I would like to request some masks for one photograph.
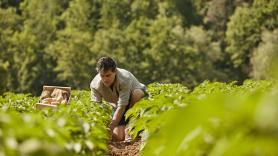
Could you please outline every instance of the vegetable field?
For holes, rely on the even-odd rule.
[[[155,83],[148,85],[149,97],[142,100],[127,112],[126,117],[131,118],[128,126],[130,134],[135,138],[141,138],[140,155],[147,156],[165,156],[174,155],[179,156],[190,155],[210,155],[214,156],[227,155],[278,155],[278,125],[277,121],[278,117],[278,91],[275,82],[267,81],[255,81],[247,80],[242,85],[238,85],[234,82],[230,83],[210,82],[206,81],[191,90],[180,84],[165,84]],[[90,91],[73,91],[69,106],[60,105],[57,109],[51,109],[35,110],[35,104],[39,99],[28,94],[5,93],[0,98],[0,155],[105,155],[109,155],[108,144],[110,137],[109,129],[107,126],[110,120],[111,109],[109,105],[105,103],[101,104],[90,102]]]
[[[107,144],[109,136],[107,125],[110,118],[110,107],[105,104],[101,105],[90,102],[88,91],[73,91],[70,105],[66,106],[60,105],[58,109],[51,109],[35,110],[35,104],[38,100],[38,97],[33,97],[29,95],[6,93],[0,99],[1,110],[0,117],[0,155],[82,155],[104,155],[108,152]]]

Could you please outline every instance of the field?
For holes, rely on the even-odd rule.
[[[112,0],[0,0],[0,156],[68,156],[72,155],[113,156],[129,155],[134,156],[251,156],[278,156],[278,39],[278,0]],[[128,110],[125,116],[130,121],[127,127],[133,141],[113,142],[111,138],[111,130],[118,120],[111,121],[112,108],[109,103],[95,103],[90,101],[90,83],[96,75],[102,73],[98,70],[100,58],[109,56],[116,62],[116,67],[128,70],[141,83],[147,86],[149,96],[141,100]],[[43,89],[44,85],[71,87],[66,90]],[[39,109],[35,106],[39,101],[42,107],[48,104],[57,108]],[[120,89],[116,89],[117,94],[122,94],[124,84]]]
[[[142,100],[126,113],[130,120],[128,126],[130,134],[137,140],[135,144],[140,147],[140,155],[147,156],[151,156],[156,155],[161,156],[178,155],[176,156],[194,155],[278,155],[278,126],[277,122],[278,116],[278,92],[276,84],[270,81],[255,81],[247,80],[241,85],[237,85],[236,82],[229,83],[211,82],[205,81],[193,89],[189,89],[181,84],[165,84],[155,83],[148,85],[148,89],[150,96]],[[39,99],[29,94],[23,94],[5,93],[0,98],[0,155],[103,155],[108,155],[112,154],[109,148],[110,132],[107,126],[110,120],[111,108],[107,103],[99,104],[90,102],[90,91],[81,91],[73,90],[69,106],[60,105],[57,109],[51,109],[35,110],[35,104]],[[131,155],[125,151],[124,155]]]

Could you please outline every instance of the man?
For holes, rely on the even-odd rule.
[[[122,141],[129,138],[128,137],[126,129],[127,120],[125,120],[125,116],[126,111],[147,94],[145,85],[141,84],[134,76],[133,74],[128,71],[123,69],[117,68],[115,61],[109,57],[103,57],[98,60],[96,69],[98,73],[90,83],[91,93],[91,97],[92,101],[101,103],[103,99],[111,104],[113,108],[112,113],[112,120],[109,126],[112,132],[112,139],[118,141]]]

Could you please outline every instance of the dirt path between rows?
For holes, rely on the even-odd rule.
[[[141,140],[138,138],[134,140],[129,142],[109,142],[109,150],[110,156],[139,156],[139,152],[141,143]]]

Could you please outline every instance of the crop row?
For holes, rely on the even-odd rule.
[[[150,97],[139,102],[129,111],[127,117],[130,117],[129,132],[135,136],[139,134],[142,138],[144,143],[141,155],[146,156],[152,156],[156,155],[163,156],[173,155],[177,156],[190,155],[278,155],[278,126],[277,122],[278,116],[278,102],[277,104],[278,91],[277,87],[273,82],[265,81],[253,81],[247,80],[241,85],[236,85],[235,83],[205,82],[196,87],[191,91],[185,87],[179,84],[152,84],[148,86]]]
[[[110,117],[111,108],[105,103],[102,105],[90,102],[89,91],[73,91],[72,93],[70,105],[66,106],[61,105],[56,109],[50,109],[36,110],[34,105],[38,102],[38,97],[33,97],[28,94],[22,94],[6,93],[0,97],[0,155],[104,155],[108,153],[107,144],[109,137],[109,133],[107,127]]]

